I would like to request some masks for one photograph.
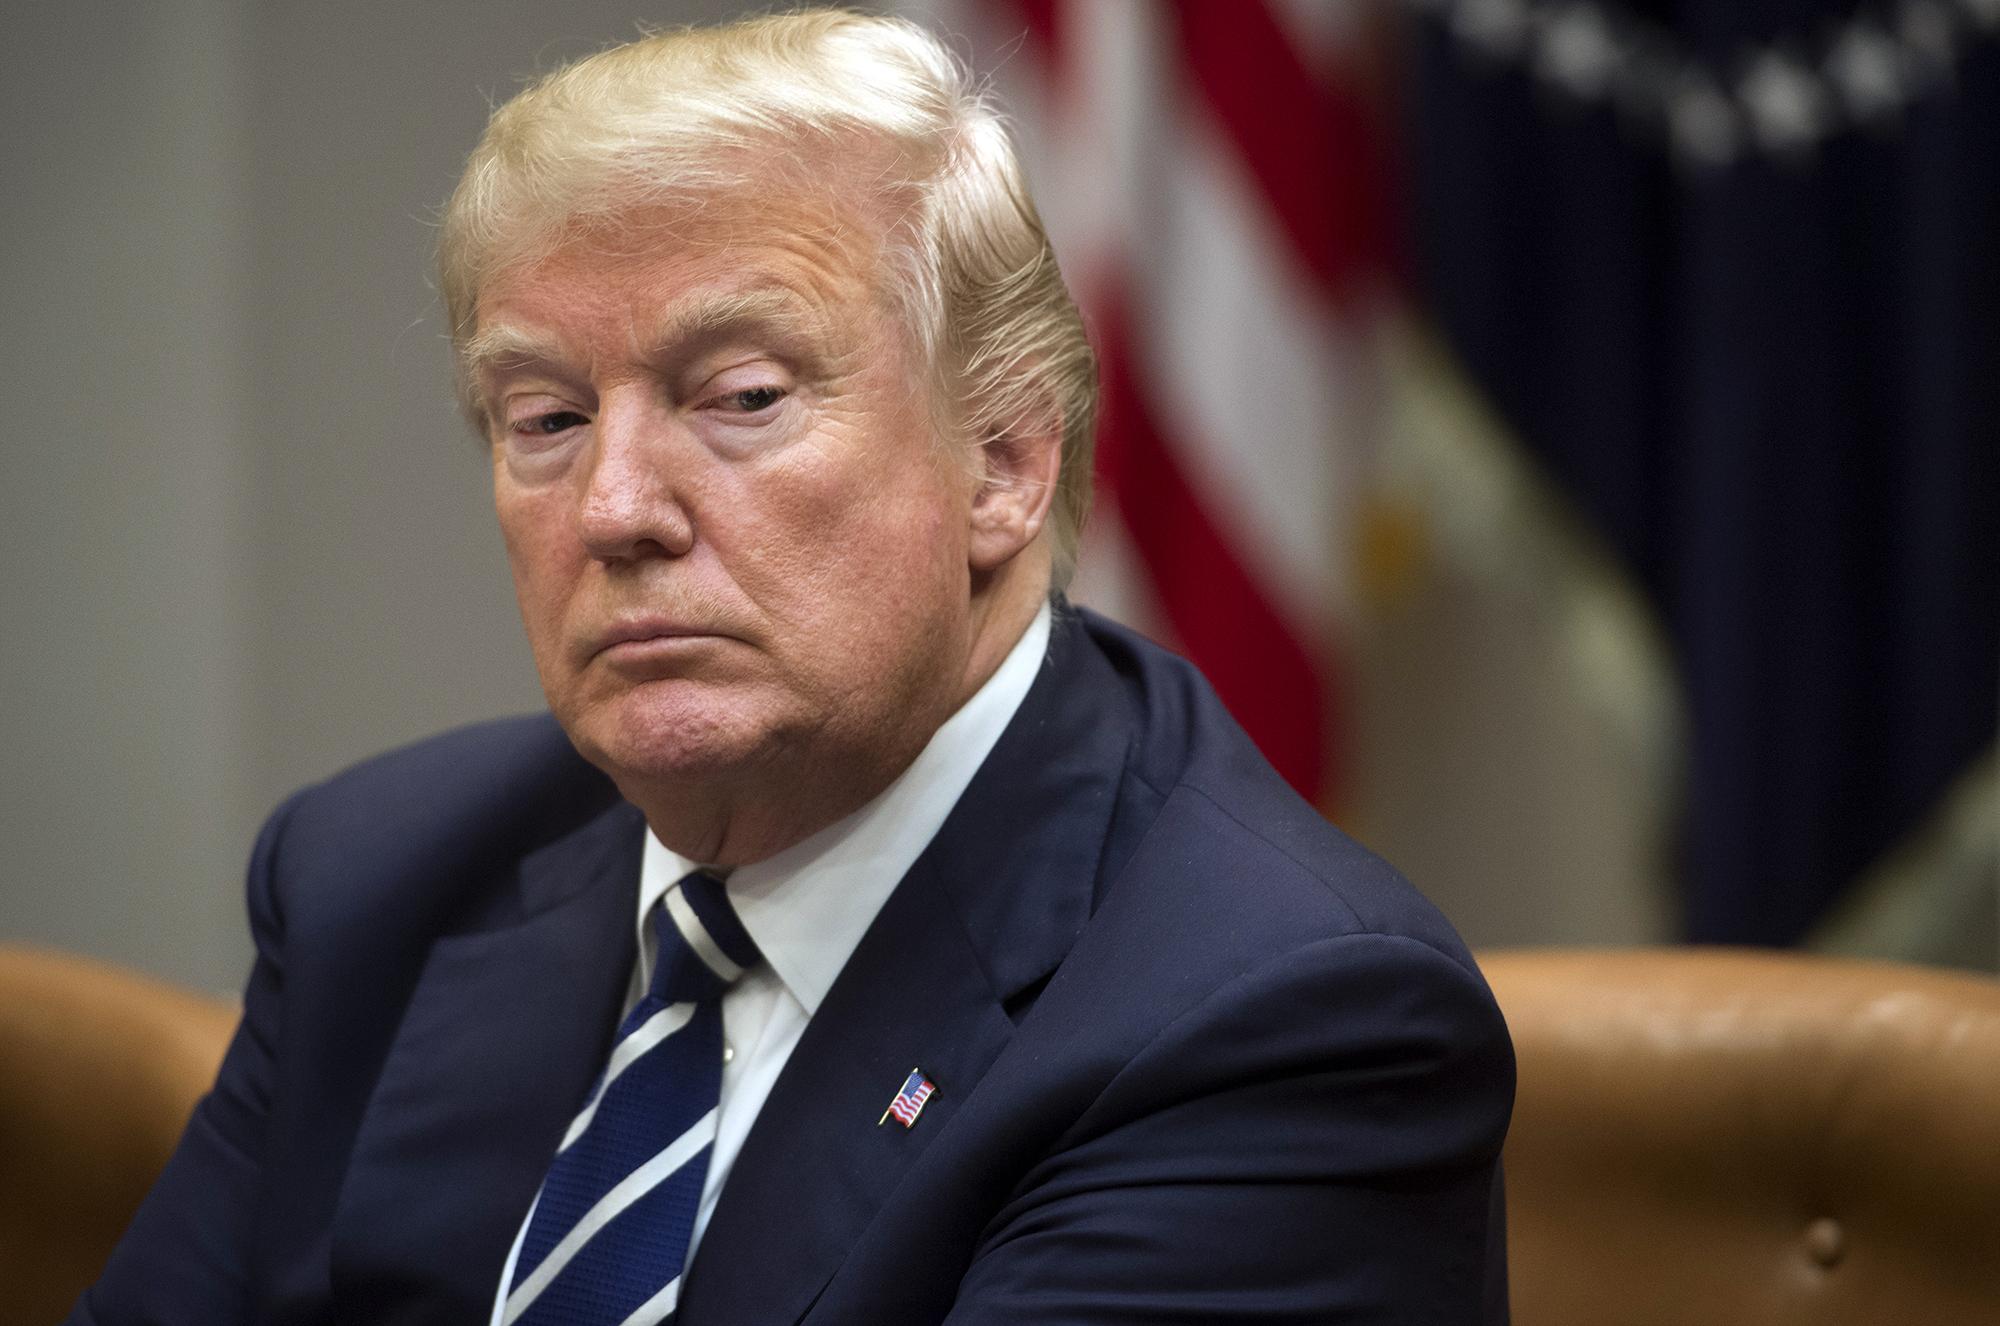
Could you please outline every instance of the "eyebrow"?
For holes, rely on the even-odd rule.
[[[769,331],[786,340],[811,339],[825,324],[812,305],[787,287],[769,286],[734,292],[709,291],[696,294],[676,307],[657,325],[634,339],[649,351],[713,340],[729,332],[752,328]],[[560,363],[564,356],[559,339],[530,327],[502,323],[476,333],[466,341],[461,357],[467,381],[476,385],[501,368]]]
[[[526,328],[503,324],[480,331],[468,339],[461,352],[462,373],[469,383],[478,384],[502,365],[557,361],[561,356],[555,339]]]
[[[809,337],[825,325],[814,306],[789,287],[770,285],[732,292],[704,291],[677,306],[646,340],[652,349],[711,340],[727,332],[749,328],[767,330],[789,339]]]

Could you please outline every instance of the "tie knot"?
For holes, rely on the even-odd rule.
[[[732,909],[722,882],[707,873],[693,872],[669,890],[654,917],[659,953],[651,986],[651,995],[668,1003],[714,999],[762,959],[760,953]]]

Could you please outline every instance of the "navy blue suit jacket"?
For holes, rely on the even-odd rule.
[[[1497,1162],[1514,1085],[1509,1039],[1481,976],[1449,926],[1387,865],[1333,829],[1280,782],[1190,667],[1096,617],[1064,611],[1033,690],[943,828],[893,894],[811,1022],[742,1149],[684,1285],[680,1326],[913,1326],[917,1323],[1504,1322],[1506,1309]],[[544,717],[467,729],[376,760],[292,798],[263,831],[250,872],[250,908],[258,949],[239,1033],[164,1176],[72,1321],[82,1326],[486,1322],[503,1258],[555,1146],[605,1057],[632,966],[642,820]],[[939,1088],[911,1130],[877,1120],[912,1065]]]

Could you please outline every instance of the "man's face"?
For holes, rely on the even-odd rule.
[[[973,483],[942,447],[905,338],[880,298],[871,248],[857,258],[822,241],[826,225],[746,230],[711,208],[694,238],[660,229],[612,245],[578,242],[493,280],[480,298],[473,356],[491,425],[496,506],[534,656],[552,709],[579,749],[625,787],[780,788],[798,763],[874,777],[868,759],[908,760],[957,701],[969,629],[968,517]]]

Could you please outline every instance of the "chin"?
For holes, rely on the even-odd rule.
[[[594,706],[573,721],[558,714],[580,752],[622,787],[663,782],[731,778],[770,758],[779,745],[771,720],[741,698],[714,694],[711,688],[655,683],[623,697],[615,704]]]

